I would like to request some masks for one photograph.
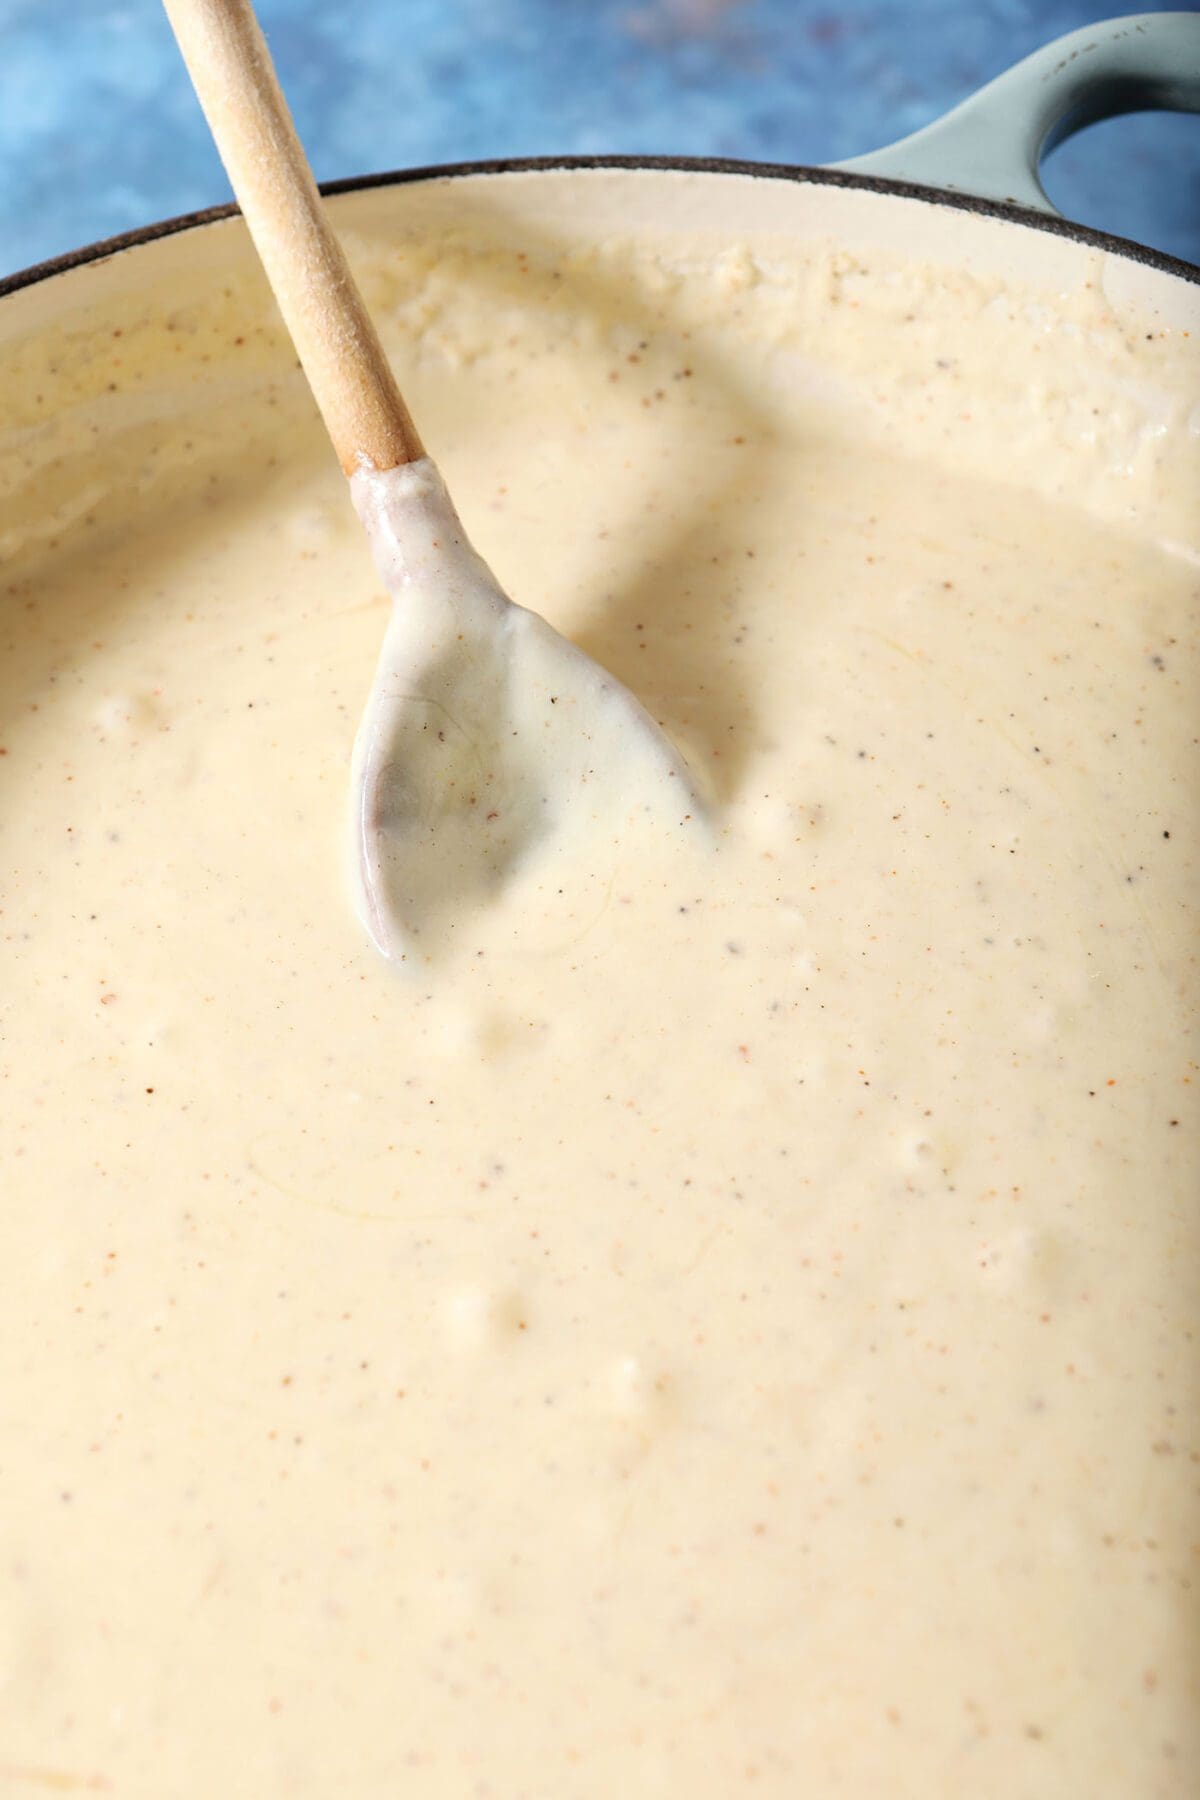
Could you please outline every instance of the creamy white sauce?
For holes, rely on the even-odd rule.
[[[107,1792],[126,1800],[511,1796],[1182,1796],[1197,1770],[1196,1647],[1195,567],[1153,545],[1191,538],[1179,489],[1152,490],[1184,465],[1173,427],[1118,467],[1115,422],[1075,449],[1085,510],[1046,497],[1070,467],[1074,414],[1028,402],[1029,486],[1012,467],[1019,399],[1042,365],[931,271],[841,287],[821,314],[805,264],[790,309],[851,382],[869,364],[873,406],[909,420],[857,437],[780,379],[769,330],[786,282],[743,260],[666,272],[628,328],[586,314],[590,270],[531,269],[498,323],[493,268],[451,267],[405,299],[402,374],[475,540],[506,586],[633,689],[718,797],[718,847],[652,832],[565,899],[534,858],[460,924],[434,974],[402,978],[373,952],[345,901],[339,858],[351,744],[389,612],[356,520],[301,401],[225,403],[220,465],[178,463],[149,506],[150,430],[43,477],[0,602],[0,1108],[0,1790]],[[921,410],[952,431],[941,357],[1012,430],[960,422],[960,455],[907,456]],[[1096,382],[1158,378],[1168,350],[1094,328]],[[239,363],[257,344],[233,299],[199,346]],[[139,343],[133,321],[96,380],[134,383]],[[256,454],[229,464],[246,418]]]

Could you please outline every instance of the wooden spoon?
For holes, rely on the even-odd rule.
[[[433,955],[517,872],[555,855],[556,878],[569,879],[564,858],[607,861],[630,834],[650,828],[690,835],[704,811],[685,764],[656,724],[626,689],[536,615],[510,602],[468,542],[440,475],[426,454],[315,186],[249,0],[165,0],[167,13],[241,208],[344,471],[394,608],[353,758],[353,878],[359,915],[379,951],[393,959]]]

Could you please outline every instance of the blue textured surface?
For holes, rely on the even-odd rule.
[[[872,149],[926,123],[1007,65],[1053,37],[1117,10],[1056,0],[988,0],[981,4],[885,0],[261,0],[260,12],[317,175],[323,178],[461,159],[568,152],[682,153],[817,164]],[[0,274],[143,223],[220,201],[229,193],[156,0],[0,0]],[[1045,172],[1051,196],[1070,216],[1200,262],[1200,119],[1137,116],[1095,128],[1055,154]]]

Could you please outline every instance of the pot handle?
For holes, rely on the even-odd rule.
[[[1161,12],[1128,16],[1094,24],[1061,37],[1017,63],[932,124],[876,152],[830,166],[1010,203],[1059,217],[1041,186],[1039,164],[1048,151],[1086,125],[1125,113],[1144,110],[1200,111],[1200,12]]]

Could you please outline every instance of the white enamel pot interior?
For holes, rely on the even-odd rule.
[[[595,308],[597,334],[635,325],[649,307],[670,324],[671,269],[712,270],[719,307],[752,335],[778,260],[808,260],[824,306],[796,323],[788,356],[812,373],[835,361],[829,304],[880,303],[884,350],[903,360],[906,316],[896,295],[904,264],[945,288],[939,304],[970,324],[979,354],[963,359],[966,384],[1003,368],[1014,340],[1046,335],[1056,406],[1088,407],[1092,362],[1080,302],[1102,307],[1131,344],[1161,333],[1200,332],[1200,272],[1153,253],[1030,213],[848,174],[718,166],[591,163],[492,168],[387,178],[335,192],[330,205],[419,404],[425,378],[461,390],[456,406],[471,406],[468,367],[425,368],[390,312],[410,247],[420,247],[428,269],[431,245],[469,241],[497,255],[592,268],[592,289],[568,282],[570,305]],[[239,217],[224,212],[162,227],[16,279],[0,300],[0,349],[8,398],[0,434],[0,551],[12,552],[116,501],[106,481],[107,447],[146,444],[143,485],[197,479],[204,464],[255,433],[255,408],[286,406],[313,454],[322,454],[314,414]],[[1014,479],[1045,486],[1039,418],[1050,400],[1026,392],[1001,422]],[[990,454],[987,410],[928,416],[929,452]],[[1159,395],[1109,457],[1109,475],[1148,453]],[[787,320],[775,317],[763,364],[786,362]],[[1115,417],[1111,380],[1093,398],[1090,411],[1103,421]],[[1008,289],[1024,295],[1021,309],[999,321],[995,297]],[[1060,494],[1071,475],[1066,463],[1045,477]],[[1095,500],[1129,510],[1112,482]],[[905,445],[912,448],[921,422],[913,410]],[[865,365],[851,372],[869,387],[873,371]],[[513,290],[495,297],[498,309],[519,297]],[[456,281],[477,276],[459,259]],[[482,255],[477,279],[494,280]],[[1016,411],[1029,414],[1024,439]],[[854,341],[842,328],[841,353]]]

